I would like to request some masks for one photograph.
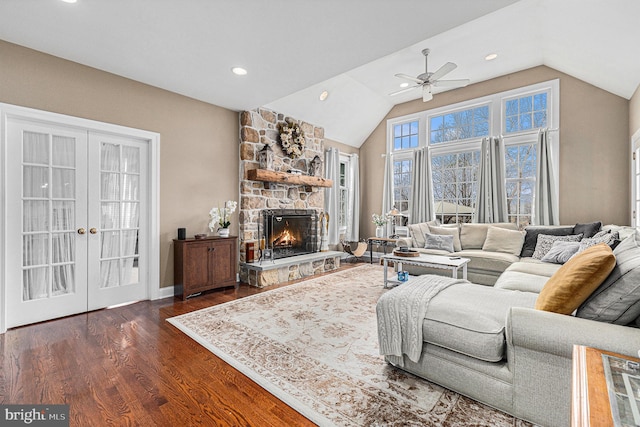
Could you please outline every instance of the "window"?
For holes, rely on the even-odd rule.
[[[395,160],[393,164],[393,175],[394,195],[393,199],[394,205],[400,212],[404,213],[408,212],[411,190],[412,166],[413,160],[409,159],[404,159],[400,160]]]
[[[419,125],[418,120],[406,123],[398,124],[394,126],[394,134],[393,145],[394,151],[417,148],[419,144]]]
[[[506,157],[505,161],[506,177],[506,186],[508,215],[509,221],[516,224],[521,228],[525,227],[531,223],[532,210],[536,171],[536,144],[526,144],[506,147]]]
[[[341,158],[339,169],[339,214],[338,223],[340,227],[346,230],[347,224],[348,194],[349,192],[348,185],[348,161],[342,160]]]
[[[444,114],[431,117],[429,121],[430,136],[429,141],[430,144],[436,144],[486,136],[489,136],[489,106],[485,105],[478,107]]]
[[[446,223],[471,221],[475,210],[480,152],[482,137],[502,135],[505,144],[506,186],[509,220],[523,227],[532,222],[535,187],[537,146],[537,129],[559,126],[559,80],[554,80],[529,86],[389,120],[387,124],[388,140],[387,153],[393,153],[393,200],[398,209],[407,213],[411,193],[412,152],[417,148],[427,147],[431,160],[434,206],[437,218]],[[555,157],[559,151],[557,138],[552,138],[552,152]],[[558,160],[556,156],[554,174],[558,175]]]
[[[460,153],[455,153],[433,156],[431,161],[434,198],[434,209],[436,217],[442,224],[466,222],[471,222],[475,207],[475,202],[477,191],[477,183],[480,152],[478,150]]]
[[[547,104],[547,92],[525,96],[513,99],[509,99],[505,101],[505,128],[504,132],[508,134],[527,130],[543,128],[547,126],[547,117],[548,113]]]

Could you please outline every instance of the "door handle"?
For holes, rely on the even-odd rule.
[[[86,232],[85,228],[80,228],[77,230],[78,234],[81,234],[82,235],[86,233]]]
[[[91,227],[93,228],[90,228],[89,232],[92,234],[96,234],[97,233],[97,229],[95,227]]]

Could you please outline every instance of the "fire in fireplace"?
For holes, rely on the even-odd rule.
[[[316,210],[296,209],[286,209],[274,210],[266,209],[261,212],[262,239],[264,237],[265,247],[265,252],[268,258],[275,259],[316,252],[318,251],[318,216]]]

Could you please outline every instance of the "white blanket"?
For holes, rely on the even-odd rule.
[[[468,282],[466,280],[434,275],[422,275],[402,284],[382,295],[378,301],[376,308],[380,354],[385,355],[392,364],[399,366],[404,366],[403,355],[407,355],[410,360],[417,363],[422,351],[422,330],[423,322],[430,300],[442,290],[454,284]]]

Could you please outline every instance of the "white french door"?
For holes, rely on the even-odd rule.
[[[7,143],[6,223],[6,327],[13,327],[147,298],[147,267],[148,209],[146,194],[148,183],[148,141],[96,132],[85,129],[9,118],[6,123]]]

